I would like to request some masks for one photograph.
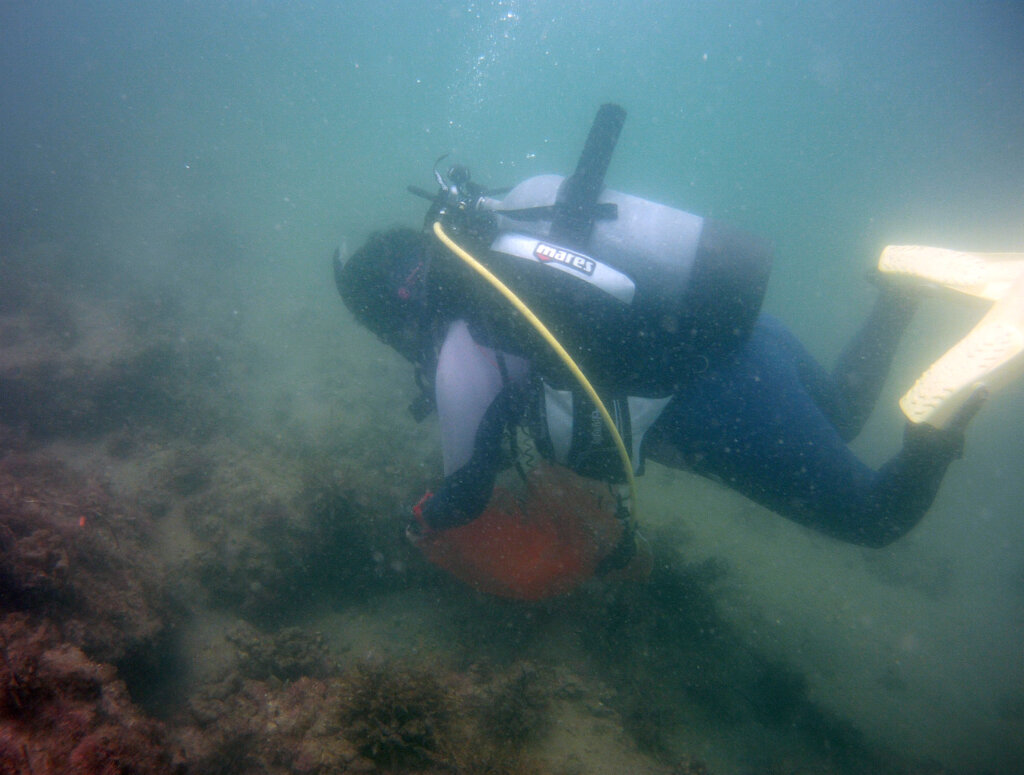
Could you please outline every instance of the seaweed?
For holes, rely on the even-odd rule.
[[[84,775],[103,775],[135,772],[150,775],[170,775],[175,769],[164,725],[143,716],[132,703],[113,666],[92,662],[81,650],[62,641],[53,625],[33,625],[24,614],[11,614],[0,623],[4,656],[0,666],[0,773],[47,773],[72,772]]]
[[[0,548],[4,549],[0,569],[0,612],[22,611],[57,624],[64,638],[98,660],[114,663],[157,644],[176,617],[176,609],[163,584],[163,566],[146,546],[146,526],[130,508],[113,497],[101,483],[82,477],[58,463],[30,456],[10,455],[0,461]]]
[[[357,670],[351,681],[350,699],[342,714],[347,736],[353,741],[360,753],[379,766],[392,770],[419,769],[453,762],[458,748],[456,725],[458,716],[454,694],[440,680],[436,672],[429,668],[389,663],[363,663]]]
[[[322,678],[330,673],[332,667],[323,637],[318,633],[310,633],[298,627],[287,627],[273,634],[265,635],[251,627],[240,624],[227,634],[227,640],[235,647],[239,672],[246,678],[257,680],[291,681],[303,676]]]

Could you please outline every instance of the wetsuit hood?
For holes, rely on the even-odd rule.
[[[357,321],[414,364],[420,361],[428,323],[426,311],[428,256],[424,235],[412,229],[398,228],[372,234],[367,242],[345,261],[336,253],[334,261],[334,278],[340,296]]]

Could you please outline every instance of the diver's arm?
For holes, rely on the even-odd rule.
[[[502,355],[475,342],[466,323],[460,320],[450,325],[439,355],[435,383],[438,414],[440,423],[445,479],[436,494],[421,501],[417,514],[420,526],[429,529],[444,529],[468,522],[480,514],[490,497],[495,477],[501,465],[501,441],[503,429],[517,411],[518,386],[528,378],[529,364],[524,359],[506,354]]]
[[[507,388],[496,398],[486,410],[475,435],[476,442],[470,460],[457,470],[446,477],[437,492],[420,502],[416,515],[421,527],[430,530],[442,530],[468,523],[481,514],[490,498],[495,478],[501,466],[501,441],[504,428],[514,413],[515,402],[511,388]]]

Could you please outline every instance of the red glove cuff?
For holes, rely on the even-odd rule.
[[[413,516],[420,527],[423,535],[433,532],[432,528],[428,525],[423,513],[423,506],[433,497],[434,493],[428,490],[412,508]]]

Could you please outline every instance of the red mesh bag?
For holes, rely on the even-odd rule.
[[[593,575],[600,560],[614,549],[622,536],[622,525],[615,515],[614,501],[606,486],[580,477],[565,469],[548,465],[541,465],[528,473],[521,497],[503,487],[496,487],[488,506],[480,517],[468,524],[426,536],[418,543],[427,559],[462,581],[485,593],[513,599],[537,600],[567,593]]]

